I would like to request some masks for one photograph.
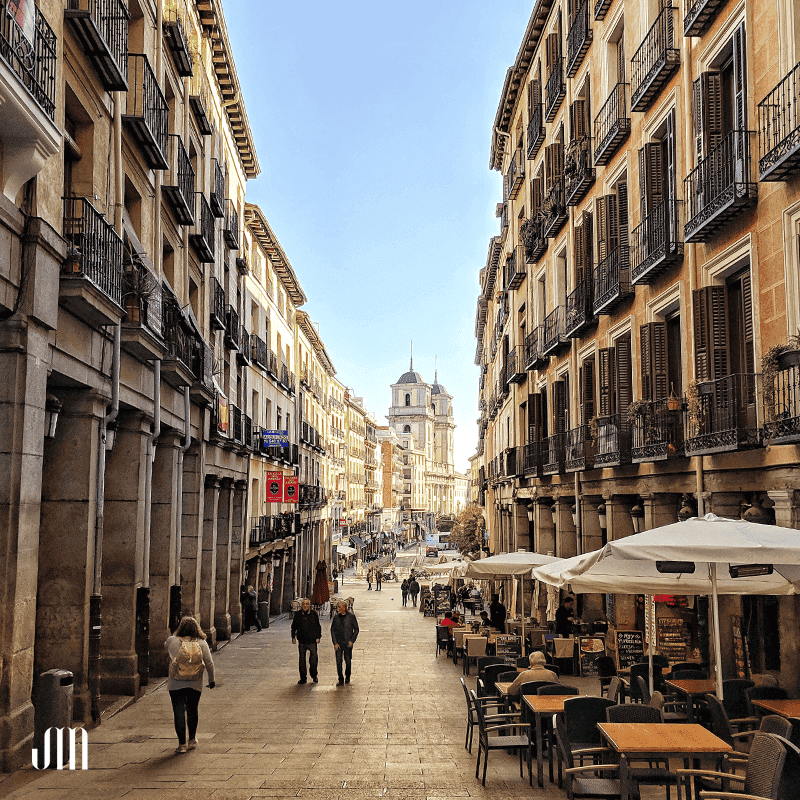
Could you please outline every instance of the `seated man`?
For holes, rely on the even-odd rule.
[[[520,693],[520,689],[523,684],[534,681],[545,681],[557,684],[559,680],[556,674],[546,668],[546,661],[544,653],[535,650],[530,656],[530,667],[528,670],[521,672],[508,689],[508,696],[518,697]]]
[[[458,626],[458,621],[453,619],[453,612],[447,611],[444,616],[444,618],[439,625],[451,627],[450,628]],[[451,638],[452,636],[452,630],[451,632]]]

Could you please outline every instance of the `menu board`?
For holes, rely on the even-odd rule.
[[[658,644],[659,652],[663,655],[673,664],[685,661],[687,656],[687,648],[690,644],[690,637],[687,625],[681,618],[667,618],[658,618]]]
[[[429,586],[424,585],[421,587],[420,602],[420,607],[425,617],[435,617],[436,613],[434,599]]]
[[[605,639],[601,636],[580,636],[578,639],[580,673],[581,677],[598,676],[599,672],[595,662],[598,657],[605,655]]]
[[[433,597],[435,613],[437,617],[443,617],[446,612],[451,610],[450,595],[450,591],[448,586],[435,585],[433,589]]]
[[[495,652],[497,657],[506,657],[518,654],[520,646],[520,637],[515,635],[497,634],[495,637]]]
[[[637,630],[633,631],[616,631],[617,653],[618,665],[619,669],[625,669],[639,662],[644,656],[644,647],[643,632]]]

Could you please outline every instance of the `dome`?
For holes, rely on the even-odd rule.
[[[415,371],[411,370],[403,374],[399,379],[397,383],[400,384],[418,384],[425,383],[421,375]]]
[[[431,394],[434,395],[442,394],[446,394],[446,388],[437,383],[434,383],[431,390]]]

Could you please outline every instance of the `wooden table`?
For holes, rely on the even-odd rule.
[[[543,787],[543,749],[542,716],[564,713],[564,701],[575,695],[524,695],[522,699],[525,705],[534,716],[537,754],[537,781],[539,787]],[[552,784],[554,778],[553,772],[554,762],[553,755],[554,745],[552,739],[549,748],[549,779]]]
[[[673,689],[687,698],[687,722],[691,724],[694,720],[693,708],[695,700],[701,698],[707,694],[714,694],[716,691],[716,682],[712,679],[681,679],[677,680],[668,680],[663,683]]]
[[[786,718],[800,717],[800,700],[787,700],[769,699],[757,700],[753,699],[752,704],[770,713],[779,715]]]
[[[630,789],[628,777],[628,759],[633,756],[635,760],[654,761],[682,757],[687,768],[690,758],[695,759],[700,755],[714,756],[718,757],[733,751],[731,746],[699,724],[631,723],[598,723],[598,728],[606,741],[620,755],[620,777],[622,800],[630,800]]]
[[[512,682],[495,682],[495,688],[499,698],[503,701],[504,707],[504,711],[510,711],[510,702],[511,698],[508,694],[508,690],[512,684]]]

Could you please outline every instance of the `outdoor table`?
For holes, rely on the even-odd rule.
[[[524,695],[522,699],[527,707],[534,715],[537,756],[537,781],[539,787],[543,787],[543,758],[542,719],[543,715],[550,716],[564,712],[564,701],[575,695]],[[554,763],[553,756],[554,746],[552,740],[549,749],[549,779],[552,784],[554,778]]]
[[[665,685],[675,690],[687,698],[687,722],[691,724],[694,720],[693,708],[695,699],[699,699],[708,694],[714,694],[716,690],[716,682],[712,679],[681,679],[677,680],[670,680],[664,681]]]
[[[753,699],[751,704],[771,713],[787,718],[800,717],[800,700],[792,700],[786,699],[782,700],[776,699],[769,699],[757,700]]]
[[[679,757],[683,758],[685,767],[689,768],[689,760],[702,755],[719,757],[734,750],[731,746],[699,724],[631,723],[597,723],[601,734],[611,747],[620,757],[620,779],[622,800],[630,800],[630,787],[628,777],[628,760],[631,756],[638,761],[656,761]]]
[[[504,711],[510,711],[511,698],[508,694],[508,690],[512,684],[512,682],[495,682],[495,689],[500,699],[503,700],[504,707]]]

